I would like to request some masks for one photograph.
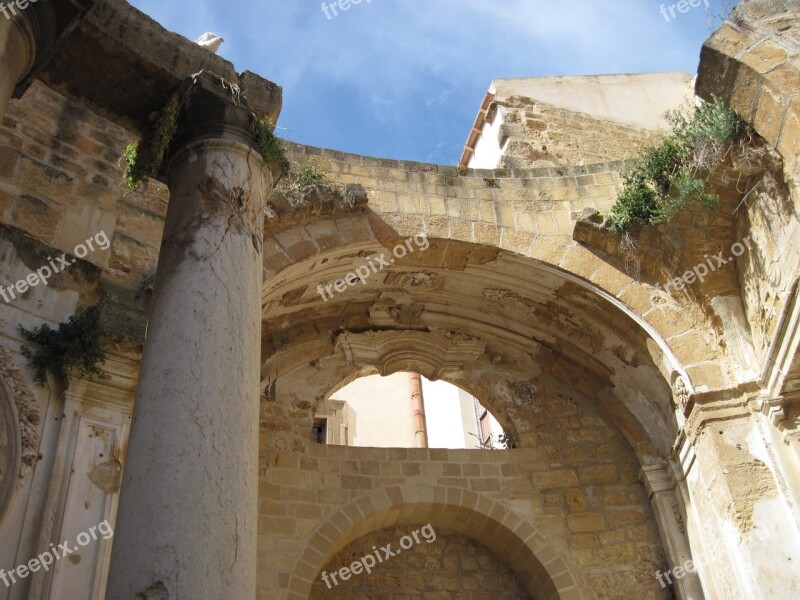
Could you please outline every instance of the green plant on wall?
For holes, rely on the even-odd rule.
[[[139,183],[151,174],[158,172],[165,157],[170,144],[178,130],[178,119],[180,112],[180,102],[178,94],[174,94],[159,114],[152,127],[145,135],[140,142],[128,145],[124,152],[123,156],[126,166],[124,177],[130,189],[135,189]]]
[[[275,123],[267,117],[260,118],[253,114],[256,147],[264,160],[268,163],[276,163],[284,173],[288,170],[290,165],[279,139],[274,135]]]
[[[635,224],[647,225],[667,222],[687,204],[694,203],[709,209],[717,206],[719,198],[715,195],[707,193],[702,173],[710,171],[721,164],[733,150],[741,150],[744,142],[753,134],[747,124],[718,98],[714,97],[712,102],[697,105],[687,112],[673,111],[666,115],[672,129],[659,145],[644,147],[642,154],[623,172],[623,186],[612,209],[609,221],[611,229],[619,233],[625,233]]]
[[[326,177],[325,172],[320,168],[314,165],[310,166],[302,167],[297,173],[294,185],[295,189],[303,189],[323,182]]]
[[[101,379],[109,378],[98,366],[106,361],[106,357],[100,343],[102,332],[99,307],[95,306],[85,310],[79,314],[74,315],[54,329],[45,324],[30,330],[20,326],[19,330],[25,340],[38,346],[35,350],[26,346],[22,346],[22,353],[28,360],[29,365],[34,371],[34,381],[41,385],[45,384],[48,370],[67,385],[73,376],[96,376]]]

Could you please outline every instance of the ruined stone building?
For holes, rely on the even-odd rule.
[[[701,49],[698,77],[676,74],[494,81],[480,109],[459,167],[374,158],[285,143],[289,172],[265,123],[278,121],[282,89],[161,27],[122,0],[21,1],[28,6],[12,19],[0,18],[0,286],[0,448],[0,600],[213,600],[339,598],[439,600],[502,598],[772,599],[800,597],[800,356],[800,186],[800,8],[795,0],[746,0]],[[707,182],[722,199],[715,211],[689,206],[667,224],[640,228],[631,248],[602,221],[620,189],[619,161],[657,134],[659,114],[684,99],[691,86],[700,98],[721,97],[758,132],[759,158],[707,174]],[[343,447],[311,441],[317,409],[339,389],[362,376],[406,371],[451,382],[482,401],[518,446],[507,450]],[[98,306],[105,377],[48,373],[42,386],[22,351],[32,346],[20,329],[59,325]],[[137,157],[147,177],[132,191],[123,181],[125,149],[146,134],[163,154]],[[325,182],[298,190],[297,173],[311,164],[325,172]],[[382,561],[367,574],[343,569],[376,552]],[[698,265],[709,265],[707,277],[669,286]],[[46,569],[40,556],[67,545]],[[368,266],[364,284],[348,276]],[[388,266],[375,261],[385,252],[396,256]]]

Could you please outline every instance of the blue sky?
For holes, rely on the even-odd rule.
[[[701,45],[713,30],[709,19],[726,12],[726,0],[694,0],[701,5],[667,21],[658,10],[663,2],[652,0],[372,0],[362,2],[329,19],[321,9],[322,0],[130,0],[132,4],[168,28],[193,40],[208,30],[226,38],[218,54],[231,61],[239,72],[248,69],[284,87],[284,102],[277,135],[301,143],[374,156],[455,165],[486,90],[493,78],[672,71],[696,73]]]

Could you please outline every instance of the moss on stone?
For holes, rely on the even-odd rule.
[[[256,147],[264,160],[268,163],[275,163],[280,169],[283,174],[288,170],[290,165],[279,139],[274,134],[275,125],[273,121],[267,117],[258,118],[254,113],[253,117],[255,132],[255,141]]]
[[[152,127],[144,136],[140,142],[131,144],[127,147],[123,155],[126,164],[125,179],[131,189],[135,189],[142,180],[160,170],[168,149],[178,130],[178,118],[180,114],[180,100],[176,92],[161,110]]]

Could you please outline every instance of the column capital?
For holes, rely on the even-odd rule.
[[[220,77],[204,71],[188,76],[177,91],[178,113],[177,130],[168,151],[173,154],[180,150],[183,146],[200,140],[211,139],[224,139],[239,142],[257,150],[256,130],[255,122],[257,118],[249,107],[243,91],[235,84],[230,84]],[[169,157],[164,163],[169,163]]]
[[[156,119],[152,121],[136,148],[135,157],[129,160],[128,176],[133,183],[144,177],[152,177],[168,184],[170,165],[186,148],[206,141],[225,142],[233,149],[237,145],[254,150],[271,172],[274,185],[288,168],[288,163],[277,139],[272,132],[274,125],[268,117],[260,117],[251,110],[244,91],[238,85],[207,71],[201,71],[186,78],[164,106]]]
[[[675,488],[675,479],[671,477],[665,464],[660,465],[643,466],[640,472],[639,478],[644,486],[649,497],[659,493],[670,492]]]
[[[694,405],[687,416],[684,428],[686,435],[690,440],[694,441],[702,430],[716,422],[740,420],[745,420],[752,417],[753,412],[757,412],[755,400],[760,391],[756,382],[751,381],[726,389],[693,394],[692,398]]]
[[[762,393],[757,399],[757,406],[761,413],[765,415],[773,426],[777,426],[787,418],[784,396],[773,397],[767,393]]]

